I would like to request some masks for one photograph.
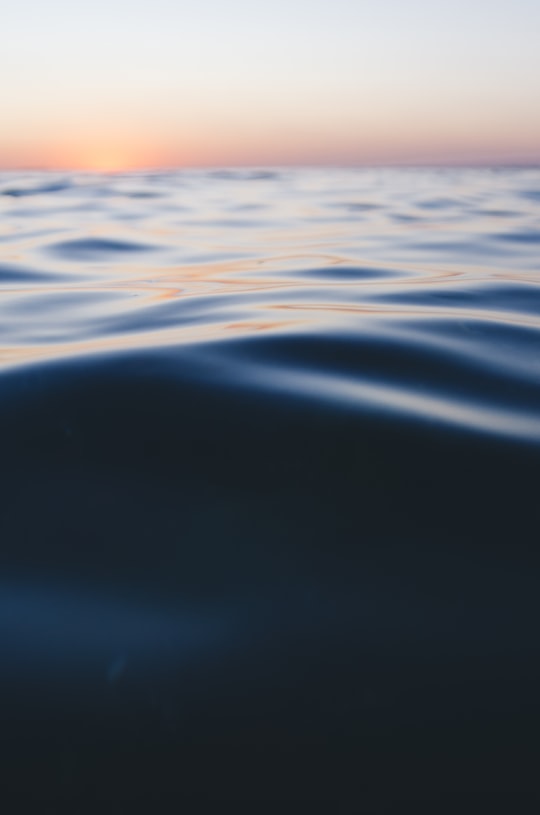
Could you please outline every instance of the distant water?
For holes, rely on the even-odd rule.
[[[484,798],[536,801],[540,692],[540,170],[373,170],[193,171],[108,176],[38,173],[0,173],[0,622],[2,761],[9,784],[43,801],[86,797],[97,802],[194,800],[245,799],[260,802],[342,801],[357,811],[384,812],[425,801],[438,805],[474,786]]]

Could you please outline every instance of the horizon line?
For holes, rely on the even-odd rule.
[[[160,173],[190,171],[212,172],[227,171],[280,171],[300,169],[307,170],[417,169],[540,169],[540,158],[528,160],[452,161],[422,161],[346,162],[342,163],[330,162],[302,163],[298,162],[284,163],[270,163],[228,164],[224,163],[192,164],[146,165],[115,169],[104,169],[72,166],[72,167],[49,166],[38,164],[24,164],[13,166],[0,166],[0,173],[24,172],[77,173],[85,175],[124,175],[136,173]]]

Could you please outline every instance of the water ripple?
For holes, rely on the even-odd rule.
[[[487,787],[493,788],[492,751],[499,749],[500,766],[537,766],[538,700],[540,401],[540,170],[282,170],[165,171],[116,175],[0,173],[0,655],[0,716],[4,741],[3,770],[18,796],[30,779],[46,801],[64,800],[67,784],[78,800],[92,792],[100,773],[107,778],[107,800],[126,805],[125,791],[145,787],[152,804],[163,788],[175,802],[193,777],[193,802],[219,777],[237,800],[266,798],[334,801],[336,789],[371,790],[374,812],[403,811],[400,779],[446,803],[460,758],[476,773],[480,756],[488,756]],[[434,754],[450,769],[442,784],[429,761]],[[292,763],[282,778],[276,757],[286,753]],[[364,797],[350,811],[366,811]]]
[[[444,422],[459,413],[461,423],[477,428],[483,423],[476,410],[499,416],[495,432],[540,440],[537,424],[540,291],[538,284],[537,171],[458,171],[415,171],[190,172],[106,177],[28,175],[20,181],[6,173],[0,184],[5,200],[36,196],[31,214],[5,206],[0,261],[1,360],[10,367],[106,352],[128,353],[147,348],[194,348],[208,343],[219,348],[222,365],[236,371],[240,361],[232,340],[240,340],[257,370],[256,380],[272,391],[293,380],[312,400],[344,395],[342,364],[347,357],[347,403],[370,405]],[[484,322],[490,325],[489,344],[480,347],[477,334]],[[515,343],[509,325],[526,329],[526,342]],[[65,207],[60,211],[49,205],[49,196],[63,195]],[[114,200],[114,221],[125,223],[121,230],[113,227],[108,202]],[[240,211],[250,211],[249,219],[237,217]],[[362,215],[362,220],[348,220],[351,213]],[[296,353],[302,345],[308,356]]]
[[[49,252],[69,260],[83,261],[101,260],[109,263],[118,255],[126,253],[133,253],[150,250],[151,246],[133,242],[100,238],[83,238],[85,239],[70,240],[55,243],[49,246]]]

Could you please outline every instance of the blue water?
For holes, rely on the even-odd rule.
[[[427,800],[438,805],[462,784],[495,794],[538,796],[533,782],[540,718],[540,543],[540,169],[235,170],[113,175],[0,173],[0,566],[1,713],[7,742],[1,759],[15,788],[31,777],[39,801],[94,795],[96,801],[247,799],[260,802],[326,800],[381,813]]]

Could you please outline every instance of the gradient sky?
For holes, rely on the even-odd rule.
[[[3,4],[0,13],[0,167],[32,166],[113,169],[148,166],[405,163],[507,163],[540,161],[540,0],[272,0],[92,0],[20,0]]]

